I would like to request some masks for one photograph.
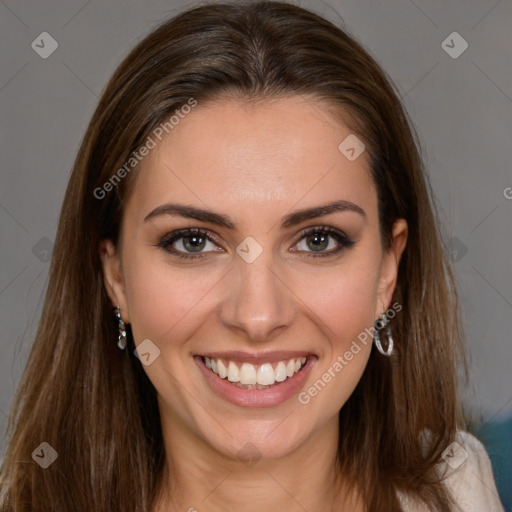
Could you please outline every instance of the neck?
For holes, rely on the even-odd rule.
[[[269,510],[284,510],[291,512],[309,510],[340,510],[349,504],[352,511],[358,510],[354,501],[349,500],[349,494],[337,470],[338,422],[336,418],[313,436],[290,453],[280,459],[258,458],[257,451],[252,458],[249,445],[239,450],[240,458],[232,458],[220,453],[193,434],[189,428],[163,416],[162,424],[166,461],[159,488],[156,512],[180,510],[192,512],[223,512],[227,510],[237,510],[245,512],[259,512]]]

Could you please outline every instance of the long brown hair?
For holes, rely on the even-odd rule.
[[[186,11],[157,28],[131,51],[109,81],[83,139],[64,199],[50,271],[49,284],[35,341],[15,398],[9,424],[9,444],[1,471],[1,493],[4,497],[3,511],[150,511],[163,466],[164,454],[155,390],[133,353],[133,340],[128,328],[128,351],[116,348],[117,330],[104,286],[98,248],[101,238],[117,240],[125,202],[138,171],[136,167],[99,197],[98,190],[123,166],[157,126],[192,98],[200,104],[224,96],[257,99],[301,94],[327,102],[365,143],[378,192],[379,218],[383,246],[388,247],[393,221],[404,217],[409,225],[408,243],[399,268],[398,284],[393,298],[404,307],[392,322],[396,349],[391,359],[374,352],[356,389],[340,412],[339,466],[348,480],[359,489],[369,511],[401,511],[397,490],[426,503],[430,511],[450,511],[450,499],[435,469],[444,448],[452,441],[459,422],[457,391],[457,362],[463,362],[454,280],[442,248],[417,138],[389,78],[359,44],[345,32],[312,12],[281,2],[206,4]],[[30,455],[41,442],[47,442],[59,453],[56,462],[43,471]],[[424,432],[430,433],[428,446],[422,441]]]

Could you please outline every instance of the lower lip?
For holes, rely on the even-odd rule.
[[[278,405],[286,401],[299,392],[308,376],[311,368],[316,363],[316,358],[310,355],[302,369],[291,377],[288,377],[285,381],[276,383],[269,388],[259,389],[245,389],[234,385],[226,379],[221,378],[206,367],[201,356],[195,356],[194,360],[199,367],[211,389],[220,397],[236,405],[244,407],[269,407]]]

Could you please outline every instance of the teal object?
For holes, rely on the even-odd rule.
[[[492,420],[482,424],[475,429],[474,435],[481,440],[485,447],[491,460],[494,477],[500,498],[506,512],[512,512],[512,416],[502,420]]]

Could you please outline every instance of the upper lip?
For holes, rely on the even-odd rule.
[[[269,363],[316,355],[309,351],[273,351],[258,353],[254,353],[239,351],[226,351],[222,352],[212,352],[200,354],[201,357],[207,357],[211,359],[219,359],[250,363],[253,364],[258,364]]]

